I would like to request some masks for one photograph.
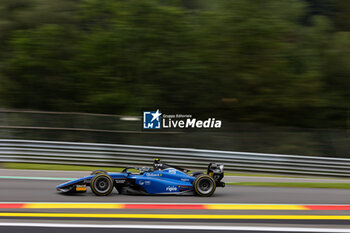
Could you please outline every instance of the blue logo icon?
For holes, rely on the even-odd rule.
[[[163,114],[159,112],[159,108],[157,111],[152,111],[154,112],[149,111],[147,112],[143,112],[143,129],[160,129],[161,127],[161,114]]]

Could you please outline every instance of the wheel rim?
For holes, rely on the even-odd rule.
[[[96,179],[94,183],[94,187],[97,192],[102,193],[107,193],[109,190],[111,186],[110,182],[108,178],[101,176],[103,177],[100,177],[96,178]]]
[[[201,178],[198,183],[198,190],[199,190],[201,194],[206,194],[210,193],[213,189],[213,184],[211,179],[206,177],[202,178]]]

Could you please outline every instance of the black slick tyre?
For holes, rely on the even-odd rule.
[[[114,183],[112,179],[109,175],[103,173],[99,173],[101,174],[98,174],[92,178],[90,186],[93,193],[98,196],[105,196],[109,195],[112,191],[114,186]]]
[[[211,176],[207,175],[200,175],[194,180],[193,184],[194,190],[196,194],[203,197],[207,197],[212,196],[216,189],[216,184],[214,180]]]

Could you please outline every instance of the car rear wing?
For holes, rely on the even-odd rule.
[[[213,163],[209,163],[207,173],[209,175],[215,180],[217,186],[220,187],[224,187],[225,185],[225,183],[221,181],[224,176],[224,166],[223,164]]]

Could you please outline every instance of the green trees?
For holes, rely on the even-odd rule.
[[[231,120],[314,127],[323,127],[325,122],[335,126],[343,125],[342,110],[348,108],[349,94],[349,36],[344,18],[348,15],[344,2],[318,1],[271,0],[261,1],[257,0],[213,1],[200,0],[192,1],[150,1],[82,0],[68,1],[26,0],[3,0],[0,9],[0,105],[5,107],[65,111],[79,111],[124,114],[139,114],[143,108],[160,108],[168,111],[201,115],[215,109],[217,115]],[[327,12],[327,5],[335,6]]]

